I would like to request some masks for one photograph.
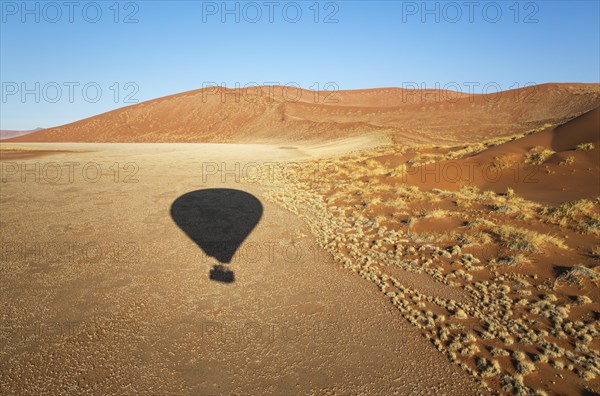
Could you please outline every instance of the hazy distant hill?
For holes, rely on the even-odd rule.
[[[37,129],[21,131],[19,130],[0,130],[0,140],[8,139],[26,135],[32,133],[37,132],[43,130],[43,128],[35,128]]]

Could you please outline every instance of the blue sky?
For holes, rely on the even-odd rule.
[[[560,82],[600,82],[600,1],[539,1],[475,2],[471,9],[465,2],[356,1],[318,2],[313,1],[229,2],[225,6],[233,13],[225,14],[222,2],[186,1],[110,1],[74,1],[71,9],[64,2],[28,1],[24,7],[22,1],[1,1],[0,76],[2,91],[0,129],[27,129],[60,125],[134,103],[197,88],[212,82],[232,87],[252,83],[296,84],[305,88],[323,87],[327,83],[346,89],[404,86],[413,83],[430,87],[467,88],[475,82],[474,92],[480,93],[484,85],[509,89],[529,83]],[[22,96],[24,88],[33,92]]]

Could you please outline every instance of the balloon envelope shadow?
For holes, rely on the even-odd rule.
[[[170,212],[175,223],[202,249],[205,254],[218,260],[221,264],[213,266],[209,275],[210,279],[228,283],[234,281],[234,274],[222,264],[229,264],[238,248],[257,224],[262,216],[263,208],[259,200],[251,194],[240,190],[220,188],[216,189],[206,189],[189,192],[179,197],[173,202]]]

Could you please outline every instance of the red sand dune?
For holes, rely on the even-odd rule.
[[[486,95],[472,95],[450,91],[412,90],[389,88],[331,92],[318,92],[282,87],[263,87],[245,90],[237,89],[206,88],[165,97],[122,108],[72,123],[16,138],[10,141],[31,142],[273,142],[317,141],[382,132],[396,142],[475,142],[493,136],[505,136],[550,124],[560,123],[600,106],[600,84],[544,84],[521,89]]]
[[[510,187],[521,196],[538,201],[553,203],[600,196],[600,108],[596,108],[566,123],[556,127],[549,127],[542,131],[522,138],[492,147],[477,154],[462,159],[421,166],[416,169],[412,169],[406,181],[411,184],[419,185],[424,188],[440,188],[454,190],[468,184],[477,186],[484,190],[503,192]],[[526,156],[544,150],[555,151],[541,164],[526,163]],[[595,148],[585,151],[578,151],[576,146],[591,142]],[[456,181],[456,176],[460,173],[464,179],[472,176],[471,183]],[[568,164],[564,162],[569,156],[573,160]],[[437,174],[427,173],[435,167]]]

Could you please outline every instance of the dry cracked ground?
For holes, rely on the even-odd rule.
[[[333,257],[317,244],[307,223],[293,213],[264,199],[267,188],[256,182],[245,183],[233,171],[224,180],[210,167],[223,165],[232,170],[259,166],[276,168],[314,154],[292,147],[194,144],[32,144],[13,146],[3,144],[2,160],[1,209],[2,260],[0,284],[0,394],[98,394],[201,395],[212,394],[458,394],[483,392],[482,387],[435,349],[376,289],[361,283],[356,275],[335,263]],[[236,278],[228,283],[209,279],[211,268],[219,263],[182,231],[170,214],[172,205],[181,195],[212,188],[241,190],[257,198],[263,207],[260,220],[225,266]],[[208,208],[218,213],[219,201]]]
[[[333,145],[296,146],[208,144],[3,144],[0,229],[2,238],[0,394],[447,394],[592,394],[600,391],[598,232],[600,223],[598,198],[577,198],[563,202],[545,202],[533,198],[540,187],[444,183],[425,186],[414,179],[420,167],[471,156],[527,135],[496,141],[464,146],[404,146],[358,139]],[[173,203],[187,194],[211,189],[239,190],[260,202],[259,217],[228,263],[201,238],[212,242],[255,209],[227,203],[227,195],[212,194],[211,203],[202,203],[202,223],[216,228],[199,236],[190,231],[194,210],[173,217]],[[493,169],[513,170],[523,164],[538,166],[539,178],[568,171],[570,179],[598,174],[595,166],[576,167],[584,156],[599,150],[593,145],[565,149],[565,159],[540,145],[509,159],[495,155]],[[225,283],[212,275],[215,268],[228,274]],[[229,211],[240,214],[226,222]]]

